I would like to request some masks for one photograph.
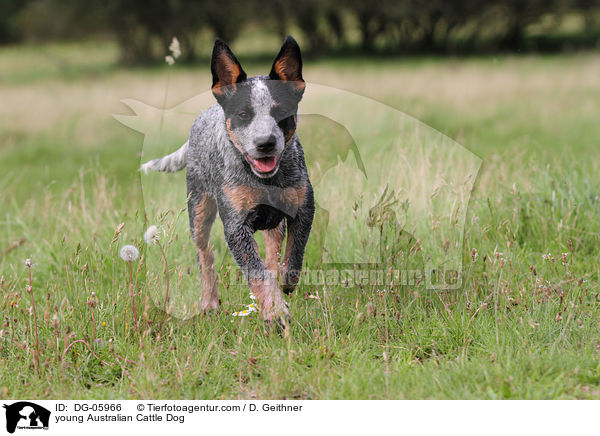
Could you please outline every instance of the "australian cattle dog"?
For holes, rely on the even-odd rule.
[[[142,165],[142,170],[175,172],[187,167],[188,212],[192,237],[197,247],[198,261],[202,276],[202,311],[208,312],[218,309],[220,302],[214,265],[214,255],[209,243],[210,230],[218,212],[223,223],[226,242],[233,257],[243,272],[252,292],[256,296],[263,319],[286,326],[289,319],[289,311],[282,292],[291,293],[299,281],[305,249],[313,221],[314,211],[313,191],[308,175],[302,147],[296,133],[298,105],[305,89],[300,48],[294,39],[288,35],[268,75],[248,77],[229,47],[220,38],[215,41],[211,59],[212,91],[218,103],[201,114],[194,122],[187,142],[174,153]],[[264,231],[265,261],[261,259],[253,234],[258,230]],[[287,231],[287,240],[284,255],[281,259],[281,246]]]

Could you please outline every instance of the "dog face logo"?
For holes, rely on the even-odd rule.
[[[298,70],[298,62],[287,61],[279,66],[276,59],[273,71],[292,80],[274,80],[271,75],[248,79],[233,56],[218,45],[214,65],[213,90],[195,96],[172,108],[160,109],[132,99],[122,100],[136,115],[114,115],[117,120],[144,135],[143,159],[162,156],[144,164],[141,168],[173,173],[185,168],[189,141],[173,153],[173,143],[181,144],[198,114],[215,108],[214,101],[216,96],[227,130],[222,136],[229,135],[228,152],[234,145],[251,165],[254,175],[265,178],[276,175],[278,153],[285,145],[285,135],[297,126],[305,148],[307,170],[314,187],[315,218],[306,250],[308,261],[300,283],[320,286],[326,278],[329,285],[362,286],[367,283],[383,288],[392,283],[396,286],[419,286],[434,290],[461,290],[463,247],[470,197],[482,160],[459,144],[416,119],[380,102],[340,89],[314,83],[304,86],[301,76],[290,74]],[[200,312],[197,293],[188,291],[196,287],[196,277],[189,273],[194,266],[184,254],[196,250],[189,235],[187,214],[181,213],[188,200],[185,174],[173,175],[169,181],[157,173],[141,178],[146,213],[150,222],[160,223],[170,244],[169,257],[175,260],[180,302],[172,307],[172,316],[186,319]],[[297,211],[284,189],[266,180],[262,195],[240,191],[236,197],[273,208],[293,217]],[[163,300],[165,288],[162,259],[156,249],[149,258],[153,297],[157,302]],[[301,96],[302,101],[298,116],[290,126],[278,122],[289,119],[289,110],[295,110]],[[241,283],[228,269],[218,277],[231,283]],[[227,255],[225,240],[215,244],[224,261]],[[284,59],[293,60],[293,50],[283,50]],[[272,134],[275,140],[254,141]],[[349,273],[353,277],[348,280],[337,272]],[[165,137],[180,138],[169,142]]]
[[[6,428],[9,433],[14,433],[17,428],[22,429],[48,429],[51,412],[45,408],[34,403],[22,401],[14,403],[11,405],[2,405],[6,410]]]

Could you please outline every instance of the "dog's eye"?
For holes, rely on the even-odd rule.
[[[242,111],[238,113],[238,118],[240,118],[242,120],[249,120],[250,118],[250,113],[246,111]]]

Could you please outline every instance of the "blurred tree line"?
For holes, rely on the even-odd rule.
[[[253,0],[95,0],[0,0],[0,43],[88,37],[112,37],[118,42],[123,63],[139,63],[162,59],[165,47],[174,35],[181,41],[185,58],[193,59],[199,51],[195,44],[200,31],[208,31],[230,42],[234,42],[246,26],[257,25],[269,32],[281,34],[301,32],[305,50],[314,54],[335,51],[442,53],[532,50],[545,51],[576,47],[600,47],[600,0],[430,0],[426,2],[414,0],[346,0],[342,2],[331,0],[273,0],[269,2]]]

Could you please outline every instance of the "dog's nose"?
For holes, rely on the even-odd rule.
[[[262,153],[269,153],[273,151],[275,149],[276,145],[276,138],[272,135],[267,137],[259,138],[255,141],[256,146],[256,150]]]

